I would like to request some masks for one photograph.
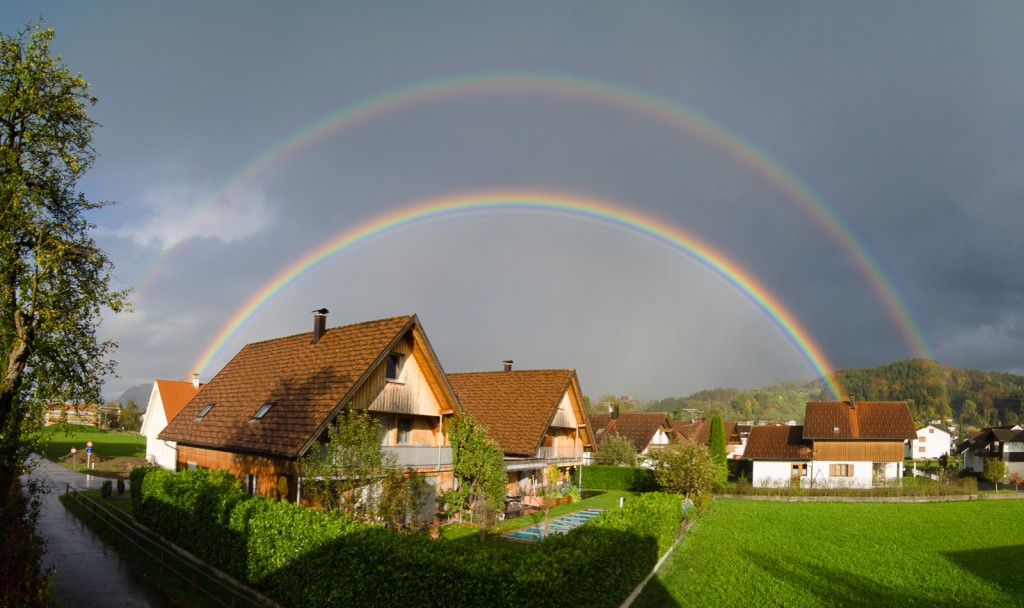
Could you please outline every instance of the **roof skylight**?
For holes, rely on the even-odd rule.
[[[211,411],[215,404],[213,403],[209,403],[204,407],[196,417],[196,421],[202,419]]]
[[[262,420],[263,418],[270,410],[274,406],[274,402],[270,402],[268,401],[263,404],[256,412],[252,417],[252,420],[257,421]]]

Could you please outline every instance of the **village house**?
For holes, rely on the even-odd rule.
[[[672,420],[671,424],[679,440],[693,441],[702,445],[709,445],[711,422],[707,420],[703,420],[696,422],[689,422]],[[742,458],[745,446],[745,439],[740,432],[740,426],[734,421],[723,421],[723,428],[726,439],[727,458],[733,460]]]
[[[366,411],[381,424],[383,445],[397,456],[398,466],[422,476],[436,493],[452,487],[451,450],[445,432],[445,418],[454,414],[459,405],[418,318],[414,315],[326,328],[326,310],[316,311],[313,331],[246,345],[169,423],[157,438],[177,443],[177,469],[224,469],[241,479],[247,492],[303,503],[301,459],[326,440],[328,427],[344,409]]]
[[[978,473],[983,473],[985,460],[992,458],[1002,459],[1007,464],[1007,473],[1011,475],[1016,472],[1024,476],[1024,428],[1020,425],[987,428],[975,433],[967,440],[957,446],[956,450],[963,455],[962,464],[962,469]]]
[[[612,412],[610,413],[590,413],[590,420],[593,427],[595,439],[599,443],[604,437],[614,434],[624,437],[632,443],[641,457],[648,455],[650,451],[665,447],[676,440],[676,433],[672,426],[669,414],[665,412]]]
[[[546,485],[545,470],[551,466],[557,467],[560,481],[568,481],[572,468],[582,464],[585,451],[593,450],[593,438],[578,379],[574,369],[540,370],[512,370],[510,360],[503,371],[448,374],[448,378],[465,413],[473,418],[503,450],[508,479],[507,494],[530,505],[529,496],[536,496]]]
[[[61,404],[50,407],[44,413],[44,426],[50,426],[62,423],[74,425],[93,426],[100,428],[116,428],[119,422],[120,412],[120,406],[115,403],[106,405],[84,404]]]
[[[926,460],[937,459],[950,453],[954,445],[951,433],[944,428],[933,424],[929,424],[916,430],[916,437],[907,444],[906,459],[919,460]]]
[[[200,385],[198,374],[190,381],[156,380],[152,388],[148,405],[143,417],[141,432],[146,438],[146,458],[148,462],[173,471],[177,466],[177,447],[175,442],[159,439],[158,435],[177,414],[197,395],[204,385]]]
[[[778,486],[787,484],[855,487],[870,487],[898,481],[902,477],[905,443],[916,436],[907,402],[883,402],[851,401],[820,401],[807,403],[803,425],[783,426],[755,426],[751,430],[744,456],[753,462],[752,480],[753,486]]]

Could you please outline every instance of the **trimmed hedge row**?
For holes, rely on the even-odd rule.
[[[460,540],[430,539],[422,535],[400,533],[290,504],[246,495],[227,473],[196,470],[174,474],[156,469],[137,469],[131,483],[138,519],[214,565],[228,571],[288,606],[358,605],[363,606],[421,605],[426,606],[617,606],[646,575],[673,540],[681,518],[681,500],[679,496],[653,493],[627,499],[624,509],[607,511],[569,534],[552,536],[539,544],[518,546],[513,552],[480,545],[474,536]],[[586,591],[577,591],[571,581],[587,581]]]
[[[582,484],[585,489],[610,490],[616,490],[636,492],[649,492],[659,489],[652,470],[639,467],[628,467],[608,465],[589,465],[582,468]]]

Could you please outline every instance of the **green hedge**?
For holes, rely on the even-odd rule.
[[[657,490],[658,486],[652,470],[639,467],[627,467],[607,465],[589,465],[582,467],[582,484],[584,489],[607,490],[616,490],[638,492],[647,492]]]
[[[554,535],[542,542],[505,551],[479,544],[474,538],[432,540],[423,535],[400,533],[291,504],[246,496],[226,473],[196,470],[177,473],[148,469],[133,475],[132,488],[138,519],[211,563],[238,576],[286,606],[320,606],[339,605],[384,606],[416,604],[426,606],[617,606],[650,571],[659,557],[670,545],[681,518],[681,497],[653,492],[626,500],[624,509],[609,510],[566,535]],[[585,588],[575,587],[569,581],[586,581]]]

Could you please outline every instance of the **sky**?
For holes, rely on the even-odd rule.
[[[133,288],[133,313],[105,316],[100,336],[117,342],[118,376],[106,379],[105,397],[156,379],[211,378],[244,344],[312,330],[312,309],[329,308],[328,327],[416,313],[443,367],[450,372],[497,370],[510,358],[517,369],[574,368],[585,394],[660,399],[717,387],[751,388],[785,380],[811,380],[826,368],[871,367],[917,356],[964,368],[1024,374],[1024,117],[1024,4],[1017,2],[593,2],[96,2],[8,0],[0,16],[0,31],[10,34],[42,17],[57,33],[52,48],[93,87],[97,163],[77,186],[90,199],[118,202],[88,216],[115,267],[113,288]],[[364,237],[338,247],[276,290],[274,279],[347,233]],[[434,213],[460,200],[463,211]]]

